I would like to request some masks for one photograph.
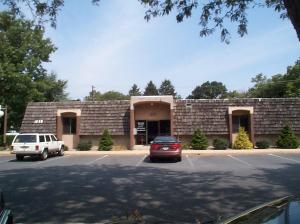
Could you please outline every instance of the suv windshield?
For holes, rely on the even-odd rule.
[[[14,142],[17,143],[32,143],[36,142],[36,135],[18,135],[15,140]]]
[[[161,142],[168,143],[173,143],[177,142],[176,138],[171,136],[159,136],[154,139],[154,143],[163,143]]]

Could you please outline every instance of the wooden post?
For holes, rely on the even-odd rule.
[[[3,131],[4,129],[3,133],[4,131],[3,136],[3,142],[5,149],[7,145],[6,131],[7,133],[7,115],[8,117],[7,112],[7,106],[5,106],[4,113],[4,124]]]

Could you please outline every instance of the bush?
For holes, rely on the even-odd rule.
[[[287,125],[285,126],[284,126],[278,139],[276,143],[276,144],[278,148],[282,148],[291,149],[298,148],[300,144],[299,140],[298,140],[293,131],[290,127],[291,126]]]
[[[247,133],[243,127],[240,127],[239,130],[238,135],[235,140],[233,146],[234,149],[252,149],[253,147],[253,143],[250,141]]]
[[[270,143],[268,141],[264,140],[260,141],[257,141],[256,144],[257,148],[262,149],[268,149],[270,147]]]
[[[200,129],[198,129],[194,132],[191,143],[191,147],[194,149],[200,150],[204,150],[207,149],[208,145],[208,141],[206,137]]]
[[[66,145],[64,145],[64,151],[68,151],[69,149],[70,148]]]
[[[217,138],[219,139],[214,139],[213,141],[213,145],[215,149],[227,149],[229,144],[228,145],[228,141],[225,139],[221,139]]]
[[[80,141],[80,142],[77,147],[78,150],[81,151],[87,151],[91,150],[92,145],[91,141]]]
[[[7,135],[6,138],[7,145],[10,146],[11,145],[13,140],[15,136],[16,135]],[[4,146],[3,143],[3,135],[0,135],[0,146]]]
[[[187,143],[183,143],[182,145],[182,149],[185,150],[189,149],[190,145]]]
[[[98,150],[109,151],[112,149],[113,143],[113,142],[108,130],[106,129],[105,128],[102,134],[99,142],[99,146]]]

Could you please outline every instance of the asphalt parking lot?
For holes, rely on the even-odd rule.
[[[29,158],[22,161],[16,161],[13,156],[0,156],[0,187],[4,191],[8,207],[13,210],[16,222],[27,223],[47,223],[82,222],[89,223],[114,221],[129,216],[133,218],[145,220],[149,223],[171,222],[176,223],[195,223],[199,220],[206,220],[219,217],[228,217],[264,202],[288,195],[300,193],[300,154],[270,154],[261,155],[225,155],[219,156],[197,155],[184,155],[182,162],[175,162],[168,160],[164,160],[154,163],[150,163],[147,155],[122,156],[118,155],[79,156],[69,155],[61,157],[53,157],[45,161]]]

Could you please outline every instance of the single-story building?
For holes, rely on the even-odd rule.
[[[52,133],[56,134],[58,138],[64,141],[69,148],[75,148],[80,140],[91,140],[94,146],[98,145],[99,138],[104,129],[108,129],[113,138],[115,144],[119,145],[123,145],[130,149],[137,145],[147,145],[158,135],[174,135],[184,142],[191,140],[192,135],[197,128],[200,128],[210,140],[217,138],[226,138],[231,143],[233,142],[238,130],[241,126],[246,129],[252,142],[259,140],[266,139],[274,143],[283,126],[287,123],[290,124],[296,135],[300,136],[300,98],[255,98],[233,99],[175,99],[171,96],[134,96],[129,100],[104,101],[82,102],[78,101],[56,102],[37,102],[28,104],[22,124],[21,129],[22,133],[36,132],[43,133]]]

